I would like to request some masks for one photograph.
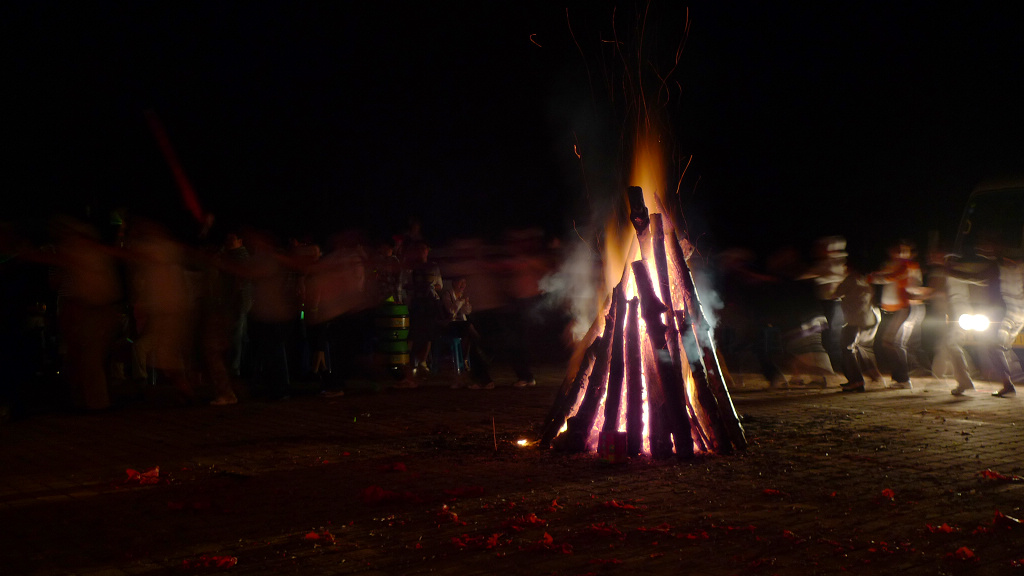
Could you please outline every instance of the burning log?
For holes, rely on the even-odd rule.
[[[600,340],[601,344],[597,349],[594,368],[589,377],[584,398],[576,413],[580,425],[589,432],[593,429],[598,410],[606,395],[609,378],[609,368],[614,340],[613,334],[615,330],[614,320],[616,315],[614,309],[617,301],[613,300],[611,311],[606,319],[604,332]],[[584,449],[589,434],[584,437],[584,445],[580,446],[579,450]]]
[[[662,415],[665,419],[665,431],[670,433],[674,440],[676,454],[681,457],[693,457],[693,443],[689,416],[684,407],[686,401],[681,375],[669,352],[666,335],[668,329],[662,321],[662,316],[668,308],[656,298],[648,271],[643,260],[631,263],[640,299],[641,310],[647,327],[647,331],[655,358],[655,368],[657,372],[656,387],[659,387],[663,401],[661,405]]]
[[[745,436],[723,378],[723,371],[719,363],[717,351],[696,290],[691,271],[673,230],[669,244],[674,262],[678,268],[683,281],[684,291],[688,298],[686,309],[694,320],[693,333],[700,349],[709,387],[715,398],[721,422],[726,426],[730,439],[737,449],[744,449],[746,445]]]
[[[612,433],[617,431],[622,398],[623,382],[625,372],[624,349],[624,335],[627,316],[627,304],[624,292],[620,284],[613,292],[613,307],[615,311],[612,336],[611,340],[612,344],[610,357],[609,376],[602,431],[606,433]]]
[[[626,412],[627,452],[631,456],[635,456],[640,454],[643,448],[643,393],[642,370],[641,343],[639,321],[639,299],[635,297],[628,304],[627,322],[628,330],[626,331],[625,344],[626,381],[627,389],[626,399],[627,403]]]
[[[541,447],[548,447],[552,442],[569,413],[575,405],[584,384],[589,378],[592,373],[596,357],[596,352],[601,343],[601,339],[595,339],[586,349],[574,377],[567,388],[560,393],[545,422],[545,426],[540,443]],[[584,443],[586,439],[586,431],[579,431],[583,435]]]

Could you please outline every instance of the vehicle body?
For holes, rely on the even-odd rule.
[[[997,252],[1015,259],[1024,258],[1024,178],[989,182],[977,186],[970,195],[962,216],[955,243],[956,266],[967,273],[990,274],[996,265]],[[957,319],[966,332],[966,344],[976,346],[994,343],[995,331],[1003,316],[1005,308],[1000,294],[997,271],[995,277],[984,285],[970,284],[968,298],[970,310]],[[1024,331],[1013,342],[1013,348],[1024,349]]]

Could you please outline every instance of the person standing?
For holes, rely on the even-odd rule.
[[[840,283],[847,277],[846,267],[847,263],[846,240],[840,236],[831,236],[817,240],[814,247],[815,260],[811,268],[805,276],[813,279],[815,294],[826,320],[827,324],[821,335],[822,344],[828,354],[833,370],[837,372],[844,367],[841,330],[845,323],[844,316],[844,308],[835,292]]]
[[[882,345],[892,366],[891,376],[893,381],[889,387],[896,389],[912,389],[909,371],[908,343],[915,328],[924,318],[925,312],[923,297],[926,291],[923,286],[923,277],[920,266],[914,259],[914,246],[910,241],[900,240],[889,249],[889,259],[880,270],[869,275],[869,283],[882,285],[881,307],[883,317],[882,328]]]
[[[992,393],[997,397],[1015,396],[1016,392],[1011,364],[1016,361],[1012,347],[1013,343],[1024,327],[1024,260],[1019,253],[1012,253],[1003,245],[999,247],[998,260],[999,286],[1005,309],[1003,318],[996,332],[995,360],[1003,386],[999,391]]]
[[[873,305],[874,289],[867,281],[866,276],[855,266],[848,266],[847,276],[836,288],[834,295],[841,304],[845,322],[840,331],[840,343],[842,354],[842,368],[847,381],[841,387],[844,392],[863,392],[865,388],[865,371],[869,374],[877,374],[878,370],[873,349],[875,337],[881,320],[880,310]]]

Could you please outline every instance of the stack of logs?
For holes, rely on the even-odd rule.
[[[643,397],[646,384],[650,455],[660,460],[674,454],[679,458],[693,457],[696,452],[728,453],[746,447],[744,433],[731,400],[712,335],[674,227],[666,232],[662,214],[649,214],[640,187],[629,187],[630,218],[637,236],[621,278],[605,305],[605,314],[594,322],[586,337],[579,343],[555,403],[545,421],[540,444],[580,453],[597,432],[615,433],[624,419],[627,455],[636,457],[643,452]],[[637,295],[627,301],[627,287],[631,276]],[[653,283],[649,269],[653,264],[657,273],[658,287]],[[603,398],[603,425],[597,420]],[[638,247],[642,258],[633,262]],[[641,334],[641,317],[646,334]]]

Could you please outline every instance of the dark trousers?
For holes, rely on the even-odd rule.
[[[250,331],[255,358],[256,370],[255,378],[256,388],[271,398],[281,397],[289,394],[290,388],[289,366],[287,345],[292,326],[291,321],[275,322],[250,321]]]
[[[873,349],[876,333],[878,329],[878,323],[868,328],[846,325],[841,329],[842,363],[844,375],[851,384],[860,384],[864,382],[864,371],[866,370],[872,373],[878,372]]]
[[[882,337],[881,341],[882,349],[886,352],[887,360],[891,366],[891,377],[896,382],[909,382],[910,378],[909,371],[908,343],[915,327],[924,319],[924,305],[916,304],[900,310],[889,312],[883,310],[883,320],[881,329]]]

